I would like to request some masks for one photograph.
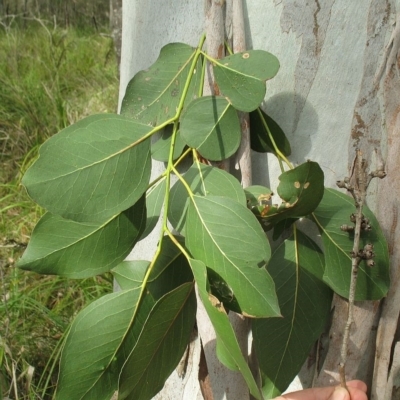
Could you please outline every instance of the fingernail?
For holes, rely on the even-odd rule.
[[[345,388],[339,387],[335,389],[330,399],[331,400],[349,400],[349,395],[348,391]]]

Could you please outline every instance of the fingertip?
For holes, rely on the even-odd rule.
[[[350,398],[349,393],[345,388],[341,387],[337,387],[332,394],[332,395],[329,400],[349,400]]]

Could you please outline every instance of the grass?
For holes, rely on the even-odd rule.
[[[106,35],[88,31],[55,29],[41,21],[37,21],[22,29],[16,25],[5,31],[0,31],[0,299],[0,398],[7,396],[12,399],[51,399],[57,382],[58,362],[62,341],[71,321],[80,309],[101,295],[112,290],[111,278],[107,276],[96,277],[78,281],[51,276],[41,276],[15,269],[15,263],[29,240],[30,233],[43,211],[30,201],[20,183],[21,176],[37,155],[38,148],[48,137],[85,116],[101,112],[114,112],[117,104],[118,86],[117,67],[111,39]]]

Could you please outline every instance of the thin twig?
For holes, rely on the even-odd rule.
[[[385,178],[386,174],[384,170],[383,164],[378,166],[377,170],[367,174],[366,170],[367,166],[365,159],[363,159],[361,150],[356,149],[356,157],[353,165],[351,178],[346,178],[342,181],[338,181],[337,185],[342,188],[346,188],[352,195],[355,203],[356,211],[350,218],[355,224],[354,228],[346,225],[341,226],[342,230],[354,232],[353,248],[351,253],[352,261],[351,277],[348,304],[348,316],[344,330],[340,357],[339,370],[340,383],[342,387],[347,388],[345,373],[351,325],[354,319],[354,306],[358,272],[359,265],[362,260],[366,260],[370,267],[374,265],[372,258],[374,257],[372,244],[368,244],[362,249],[360,249],[360,242],[361,230],[366,228],[371,229],[363,215],[363,208],[369,183],[373,177]]]

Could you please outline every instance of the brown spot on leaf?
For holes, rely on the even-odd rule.
[[[300,182],[297,181],[295,182],[294,183],[295,188],[299,189],[301,185],[300,186]]]
[[[148,81],[152,79],[150,77],[146,77],[145,80],[146,81]]]
[[[306,182],[304,185],[304,189],[306,189],[310,186],[310,182]]]
[[[250,54],[246,52],[247,53],[243,53],[242,58],[247,59],[250,57]]]
[[[211,294],[208,295],[210,296],[208,296],[211,303],[217,310],[223,313],[225,313],[225,310],[221,302],[216,297]]]

